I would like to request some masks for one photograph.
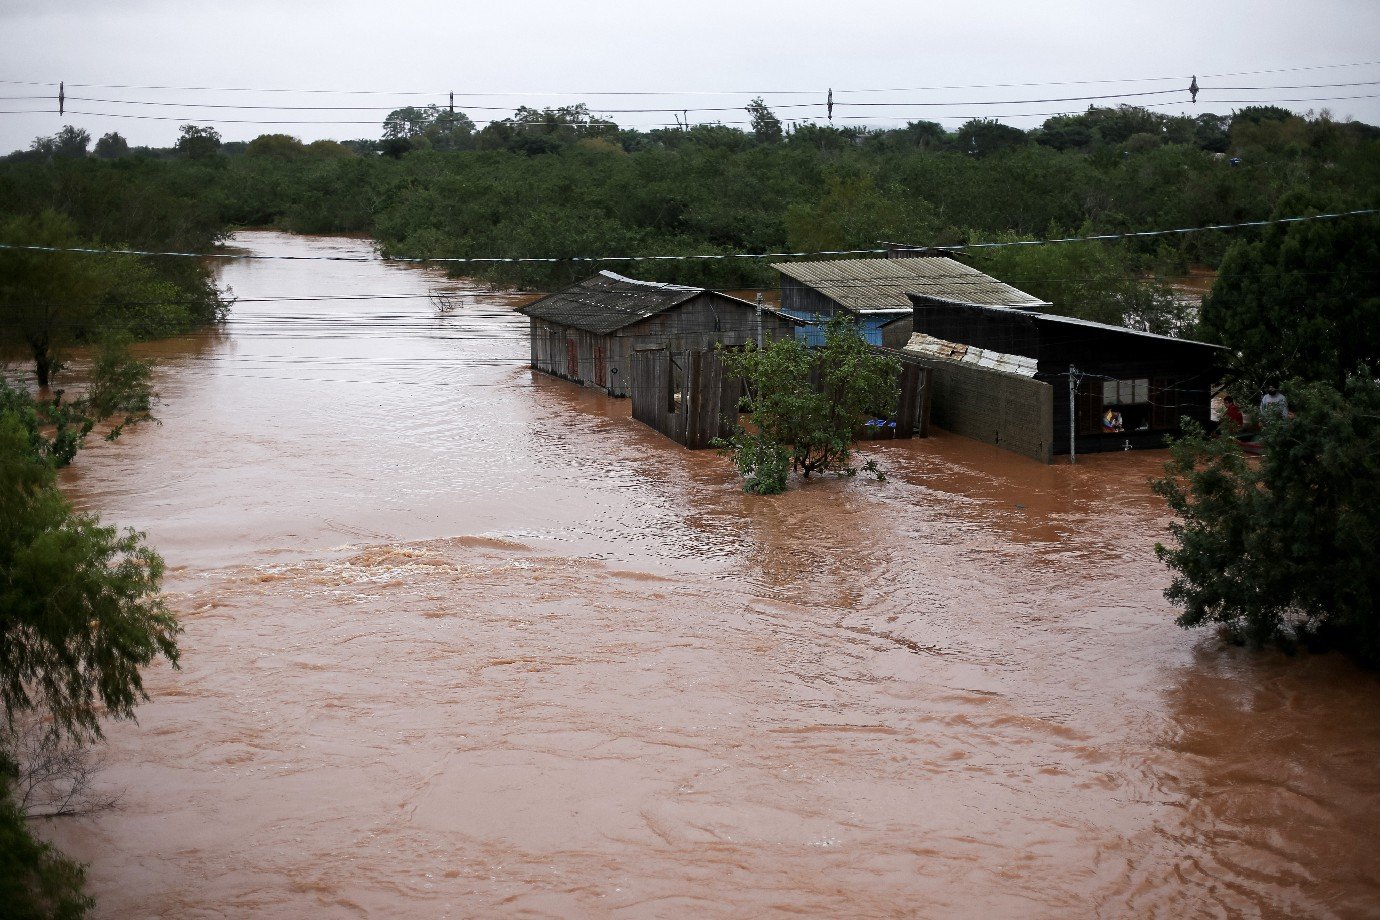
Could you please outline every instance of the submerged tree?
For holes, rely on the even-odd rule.
[[[86,255],[72,252],[10,249],[0,250],[0,348],[24,354],[32,361],[39,386],[46,388],[62,365],[64,351],[73,343],[81,340],[91,332],[100,311],[101,299],[109,289],[109,274],[99,262]],[[33,218],[18,217],[0,224],[0,233],[5,240],[58,250],[78,248],[88,244],[77,235],[71,220],[50,211]]]
[[[1263,434],[1264,456],[1258,461],[1246,458],[1234,438],[1211,439],[1197,429],[1173,445],[1165,476],[1152,484],[1178,518],[1170,527],[1175,546],[1156,545],[1157,556],[1175,573],[1165,597],[1184,609],[1177,622],[1186,627],[1220,623],[1238,642],[1265,643],[1322,642],[1343,649],[1372,664],[1380,664],[1380,570],[1373,564],[1380,540],[1380,396],[1380,385],[1368,370],[1351,375],[1341,391],[1325,383],[1296,384],[1287,390],[1294,416],[1269,420]]]
[[[0,379],[0,696],[8,726],[24,713],[36,712],[48,719],[51,733],[86,740],[100,737],[100,717],[131,718],[136,704],[145,697],[139,670],[160,655],[176,664],[178,625],[158,594],[164,563],[134,532],[101,525],[96,516],[76,513],[55,485],[55,469],[69,461],[97,415],[147,405],[147,371],[114,357],[98,365],[99,380],[74,414],[59,398],[39,402]]]
[[[4,917],[81,917],[91,902],[82,892],[83,869],[31,834],[25,819],[35,809],[58,815],[99,801],[85,785],[92,764],[84,755],[87,743],[101,736],[101,718],[132,718],[135,705],[146,697],[139,671],[160,655],[176,665],[178,624],[158,593],[164,564],[137,533],[101,525],[96,516],[76,513],[55,485],[55,469],[68,462],[97,416],[142,407],[145,418],[149,399],[147,366],[131,360],[117,349],[98,360],[89,393],[72,404],[58,396],[39,401],[0,378],[0,702],[0,906]]]
[[[847,314],[838,313],[828,323],[822,348],[812,349],[796,338],[780,339],[759,350],[751,346],[723,352],[726,372],[740,377],[746,384],[754,432],[741,429],[723,446],[732,453],[745,481],[744,489],[761,495],[784,492],[790,472],[796,471],[808,478],[815,473],[833,472],[847,476],[857,471],[851,466],[853,434],[868,417],[893,413],[899,396],[899,363],[894,359],[872,352]],[[865,466],[876,473],[875,465]]]
[[[17,920],[48,920],[52,918],[66,919],[83,917],[93,901],[83,894],[84,869],[30,833],[24,812],[13,799],[13,787],[17,773],[17,766],[0,751],[0,903],[5,917]]]

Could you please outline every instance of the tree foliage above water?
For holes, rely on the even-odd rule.
[[[759,350],[752,346],[722,352],[726,373],[743,379],[751,407],[751,431],[740,429],[726,444],[744,478],[744,490],[759,494],[776,494],[785,490],[790,473],[800,473],[807,479],[815,473],[854,474],[851,462],[854,433],[869,417],[890,415],[896,408],[900,367],[896,360],[874,352],[866,343],[849,316],[840,312],[825,327],[823,347],[811,348],[793,336],[772,342]]]
[[[0,701],[4,702],[0,739],[0,913],[7,917],[81,917],[92,902],[82,893],[83,869],[31,834],[16,789],[35,776],[21,751],[9,748],[16,739],[36,731],[38,751],[63,750],[69,758],[101,734],[101,719],[132,719],[134,707],[145,698],[140,670],[160,656],[177,665],[176,636],[181,630],[159,594],[163,563],[137,533],[103,525],[95,515],[77,513],[56,486],[55,470],[69,461],[97,420],[122,411],[148,418],[148,367],[116,349],[104,354],[93,369],[87,393],[78,400],[64,401],[61,393],[39,401],[0,378]],[[41,783],[59,786],[70,777],[44,773]]]
[[[94,344],[112,336],[127,335],[139,339],[170,335],[222,320],[228,308],[216,286],[210,266],[196,259],[7,249],[0,249],[0,359],[22,358],[31,363],[40,386],[49,386],[72,346]],[[188,252],[207,251],[224,237],[225,225],[206,193],[215,167],[193,161],[156,163],[136,158],[106,160],[95,158],[37,161],[25,157],[0,165],[0,243],[61,249],[106,248]]]
[[[1375,547],[1380,544],[1380,387],[1371,371],[1361,367],[1339,388],[1324,382],[1294,383],[1285,388],[1294,417],[1268,420],[1263,436],[1264,454],[1261,460],[1247,459],[1233,438],[1209,438],[1196,430],[1174,445],[1165,477],[1153,483],[1177,517],[1171,526],[1172,546],[1157,546],[1157,554],[1175,574],[1166,597],[1184,610],[1178,622],[1185,627],[1219,624],[1236,640],[1256,644],[1305,642],[1339,648],[1372,665],[1380,664],[1380,571],[1374,564]]]
[[[1325,381],[1339,387],[1358,365],[1380,366],[1380,221],[1374,215],[1345,221],[1321,221],[1269,227],[1256,238],[1240,241],[1228,251],[1215,286],[1203,305],[1203,324],[1207,335],[1231,345],[1236,354],[1237,374],[1248,389],[1260,391],[1266,384],[1294,377]],[[1315,213],[1321,210],[1305,194],[1288,195],[1280,205],[1281,213]]]

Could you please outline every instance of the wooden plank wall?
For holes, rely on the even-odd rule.
[[[932,373],[928,365],[911,354],[895,349],[873,346],[873,351],[898,360],[901,364],[901,372],[898,379],[898,385],[900,392],[896,420],[895,437],[899,439],[918,437],[924,438],[929,436],[929,431],[932,383]]]
[[[630,361],[632,412],[634,418],[690,449],[711,448],[713,439],[730,437],[737,423],[738,380],[725,375],[722,362],[716,352],[706,351],[671,352],[667,349],[633,351]]]
[[[712,351],[673,352],[668,349],[642,349],[633,352],[629,362],[633,417],[690,449],[710,448],[714,439],[730,437],[737,423],[737,404],[741,389],[740,381],[726,373],[719,355]],[[932,375],[928,367],[907,355],[897,355],[902,365],[898,380],[900,393],[894,438],[928,437],[931,384]]]

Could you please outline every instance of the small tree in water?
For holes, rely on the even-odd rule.
[[[1184,609],[1177,622],[1186,627],[1221,623],[1235,641],[1291,645],[1298,640],[1341,647],[1371,665],[1380,664],[1380,570],[1375,565],[1375,547],[1380,544],[1380,458],[1380,385],[1368,371],[1352,375],[1342,392],[1322,383],[1292,386],[1288,394],[1294,417],[1268,421],[1263,437],[1265,454],[1258,462],[1245,458],[1234,438],[1208,439],[1199,428],[1174,444],[1165,477],[1152,484],[1178,518],[1169,528],[1177,546],[1156,545],[1157,556],[1175,573],[1165,597]]]
[[[738,430],[724,446],[733,456],[745,480],[744,490],[759,494],[783,493],[792,470],[808,478],[815,473],[854,474],[851,449],[854,432],[869,417],[894,413],[899,396],[899,361],[872,352],[848,315],[839,313],[826,326],[824,347],[813,350],[794,337],[777,341],[760,350],[751,346],[724,352],[725,371],[744,380],[752,407],[751,422],[755,431]],[[882,478],[874,462],[863,467]]]

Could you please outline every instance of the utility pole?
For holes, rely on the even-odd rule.
[[[762,349],[764,345],[763,338],[763,295],[761,291],[756,294],[756,342],[758,350]]]
[[[1069,460],[1070,464],[1076,463],[1076,431],[1077,427],[1076,394],[1080,375],[1077,371],[1075,366],[1071,364],[1069,368]]]

